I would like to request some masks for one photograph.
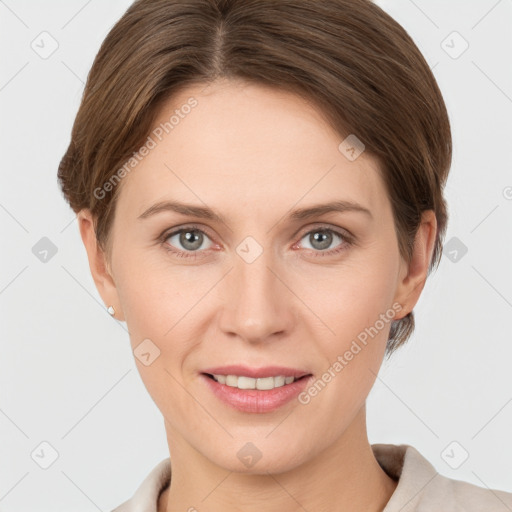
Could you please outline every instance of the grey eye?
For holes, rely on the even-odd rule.
[[[341,239],[341,236],[330,230],[324,229],[318,229],[311,231],[304,236],[302,240],[306,239],[311,246],[306,248],[309,248],[321,251],[329,249],[333,241],[334,237]]]
[[[201,246],[208,238],[205,233],[197,229],[189,229],[185,228],[170,234],[166,240],[167,240],[169,244],[174,246],[179,250],[191,251],[195,251],[206,248]],[[179,245],[177,247],[175,243],[171,243],[170,241],[177,236]]]

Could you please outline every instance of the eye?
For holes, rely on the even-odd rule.
[[[196,257],[196,252],[208,249],[212,246],[211,241],[205,232],[193,226],[189,226],[164,234],[162,237],[162,242],[167,250],[174,253],[178,256],[183,257]],[[210,241],[210,245],[208,245],[207,241]]]
[[[318,254],[318,256],[322,256],[335,254],[347,248],[353,242],[349,235],[327,227],[321,227],[308,231],[300,240],[305,240],[309,247],[306,244],[306,248],[323,254]],[[337,239],[341,240],[341,243],[333,249],[328,250]],[[296,245],[293,247],[297,247],[297,243]]]

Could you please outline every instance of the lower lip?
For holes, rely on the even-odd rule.
[[[205,380],[211,391],[222,401],[240,411],[251,413],[265,413],[274,411],[297,397],[306,387],[312,375],[304,377],[289,384],[269,390],[255,390],[257,389],[244,390],[222,384],[204,374],[200,374],[201,378]]]

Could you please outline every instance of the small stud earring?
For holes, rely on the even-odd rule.
[[[115,314],[115,308],[111,305],[112,306],[108,306],[107,310],[110,315],[114,316]]]

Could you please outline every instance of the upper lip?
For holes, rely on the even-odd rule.
[[[245,376],[253,378],[261,378],[277,376],[284,376],[286,377],[291,376],[297,379],[306,375],[310,375],[310,372],[304,370],[281,366],[269,366],[257,368],[253,368],[243,365],[227,365],[225,366],[213,367],[203,370],[203,373],[207,373],[213,375],[228,375]]]

